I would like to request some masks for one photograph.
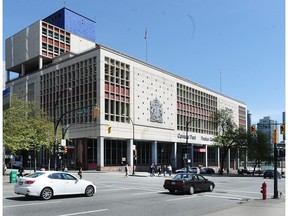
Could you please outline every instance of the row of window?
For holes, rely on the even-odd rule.
[[[129,122],[126,116],[129,115],[130,104],[130,67],[129,65],[111,58],[105,57],[105,115],[105,120],[111,121],[122,122]]]
[[[80,115],[73,112],[66,114],[62,120],[62,124],[65,124],[91,122],[93,121],[92,116],[92,107],[90,106],[97,104],[97,79],[96,81],[97,76],[96,57],[95,57],[79,62],[43,75],[41,77],[41,104],[44,109],[52,116],[58,117],[62,114],[69,111],[83,107],[89,107]],[[54,111],[55,102],[57,102],[56,113]],[[68,87],[72,89],[72,92],[68,91]],[[83,72],[86,75],[90,76],[83,76]]]

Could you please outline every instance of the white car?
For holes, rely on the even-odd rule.
[[[189,173],[200,174],[200,169],[197,167],[189,167]],[[186,173],[187,171],[187,167],[183,167],[183,168],[175,170],[176,173]]]
[[[19,177],[14,187],[14,192],[17,194],[21,194],[27,197],[32,196],[39,196],[41,199],[48,200],[54,196],[61,195],[84,194],[89,197],[94,195],[96,192],[96,186],[91,182],[86,180],[80,179],[71,174],[66,172],[54,171],[37,171],[37,172],[27,175],[24,177]]]

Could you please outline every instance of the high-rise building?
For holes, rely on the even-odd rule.
[[[219,167],[220,155],[220,150],[213,146],[213,138],[217,133],[214,122],[210,117],[217,109],[228,108],[232,110],[234,122],[239,126],[247,128],[247,107],[244,103],[152,65],[92,41],[93,31],[88,36],[83,33],[85,27],[94,23],[90,20],[68,9],[62,9],[43,20],[38,21],[12,36],[6,39],[6,70],[19,73],[19,77],[13,80],[8,80],[7,84],[12,92],[23,96],[28,100],[35,100],[51,117],[55,116],[69,136],[72,141],[68,144],[68,151],[64,163],[71,168],[76,168],[80,166],[86,169],[111,170],[118,170],[122,163],[137,164],[137,170],[148,170],[151,164],[170,164],[174,167],[183,167],[183,156],[187,157],[192,165]],[[239,168],[233,163],[235,158],[229,155],[227,163],[228,168]],[[92,109],[92,105],[96,105],[100,110],[98,118],[94,120]],[[47,164],[48,156],[43,148],[40,164]],[[66,23],[72,23],[73,16],[77,20],[72,27]],[[65,24],[57,22],[62,19]],[[72,88],[70,93],[65,91]]]
[[[264,118],[259,120],[259,123],[257,123],[257,130],[258,130],[264,133],[268,136],[269,140],[271,140],[271,144],[273,144],[273,132],[276,128],[277,130],[277,121],[273,120],[270,119],[270,116],[266,116],[268,117],[264,117]]]

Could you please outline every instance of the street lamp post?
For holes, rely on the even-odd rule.
[[[122,116],[128,117],[130,120],[132,124],[133,128],[133,136],[132,141],[134,146],[135,132],[134,123],[130,116],[127,116],[123,114]],[[135,175],[135,171],[134,167],[135,157],[133,153],[133,158],[132,171],[132,175]]]
[[[58,126],[56,118],[56,109],[60,98],[63,94],[64,92],[69,91],[69,92],[72,91],[72,88],[68,88],[66,89],[61,91],[57,93],[57,97],[53,105],[53,109],[54,113],[53,112],[54,118],[54,143],[53,147],[54,161],[54,170],[58,169],[57,168],[57,157],[56,150],[57,134],[57,128]]]

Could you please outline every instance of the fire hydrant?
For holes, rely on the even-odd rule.
[[[263,189],[261,191],[263,200],[266,200],[267,196],[267,184],[264,182],[262,185],[261,189]]]

